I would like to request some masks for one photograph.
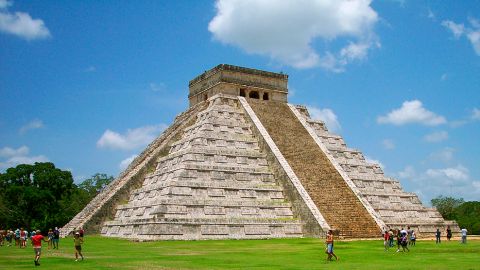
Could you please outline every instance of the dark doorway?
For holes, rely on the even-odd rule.
[[[246,97],[245,89],[240,89],[240,96],[245,97]]]
[[[249,94],[249,98],[259,99],[259,93],[256,91],[251,91]]]
[[[263,96],[263,100],[269,100],[269,96],[268,93],[264,93]]]

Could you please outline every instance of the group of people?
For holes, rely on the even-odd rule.
[[[386,252],[389,248],[394,247],[395,237],[396,241],[397,248],[396,252],[405,251],[410,252],[408,246],[415,246],[416,242],[416,235],[415,231],[408,226],[406,230],[403,228],[399,229],[389,230],[384,229],[383,233],[384,243],[384,249]]]
[[[34,230],[30,232],[21,228],[14,231],[10,229],[11,230],[0,230],[0,246],[5,245],[5,241],[7,246],[12,246],[12,242],[14,242],[14,245],[20,248],[26,248],[28,240],[30,240],[35,253],[34,261],[35,267],[40,265],[41,250],[42,246],[42,241],[48,243],[48,249],[58,249],[59,247],[60,231],[56,226],[54,230],[50,229],[49,230],[45,237],[40,230]],[[84,241],[84,230],[80,228],[80,229],[74,231],[75,261],[78,261],[80,256],[82,261],[84,258],[82,251],[82,245]]]
[[[468,232],[466,228],[464,228],[460,230],[461,236],[461,242],[462,244],[466,244],[467,240],[467,234]],[[435,233],[436,240],[436,244],[440,244],[441,242],[441,232],[439,228],[438,227]],[[450,241],[452,237],[452,231],[450,227],[451,226],[447,226],[446,233],[447,241]]]
[[[0,246],[6,245],[11,247],[12,245],[17,246],[20,248],[26,248],[28,244],[28,240],[30,240],[37,234],[38,234],[37,230],[33,230],[30,232],[22,227],[23,228],[17,228],[14,232],[12,229],[4,230],[0,230]],[[54,230],[50,229],[48,233],[49,244],[48,248],[58,249],[58,245],[60,237],[60,232],[56,226]]]

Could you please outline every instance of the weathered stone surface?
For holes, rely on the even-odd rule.
[[[409,225],[416,231],[418,236],[431,236],[437,227],[451,226],[453,230],[458,229],[457,223],[445,221],[435,209],[424,207],[416,195],[404,191],[397,180],[386,177],[378,164],[368,163],[361,152],[348,147],[341,136],[330,133],[323,122],[310,119],[307,107],[287,104],[287,75],[225,65],[220,65],[190,81],[190,109],[176,117],[173,124],[158,138],[114,181],[97,196],[61,230],[64,236],[81,226],[90,232],[101,232],[103,236],[119,237],[138,240],[251,239],[311,236],[322,237],[328,229],[339,229],[343,237],[378,237],[382,227],[399,228]]]

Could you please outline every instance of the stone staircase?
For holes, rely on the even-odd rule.
[[[295,173],[325,219],[332,228],[340,231],[341,236],[352,238],[378,237],[381,231],[375,220],[367,210],[323,152],[297,118],[286,103],[248,99],[250,105]]]
[[[156,160],[156,169],[144,177],[142,185],[131,192],[127,203],[117,206],[114,220],[105,222],[102,231],[102,235],[143,240],[166,240],[179,239],[183,240],[204,239],[245,239],[287,237],[302,237],[302,224],[293,214],[290,203],[285,199],[281,187],[276,183],[265,156],[260,150],[257,139],[253,135],[237,99],[230,96],[217,95],[207,100],[208,108],[197,113],[197,121],[185,129],[181,138],[171,144],[169,154]]]
[[[302,117],[315,132],[317,136],[354,184],[362,199],[366,199],[388,228],[396,229],[405,228],[409,226],[416,232],[418,237],[432,237],[438,227],[443,231],[448,224],[454,231],[459,231],[458,225],[452,221],[445,221],[436,209],[425,207],[421,202],[416,194],[407,192],[403,190],[398,180],[385,176],[381,167],[377,164],[373,164],[366,161],[364,155],[359,151],[354,149],[348,148],[341,136],[329,132],[324,123],[320,121],[310,119],[307,109],[302,106],[297,106],[296,109],[301,112]]]
[[[60,229],[61,237],[65,237],[72,233],[75,229],[82,228],[89,233],[99,233],[105,220],[112,219],[116,211],[115,207],[119,202],[128,198],[130,190],[141,184],[144,176],[152,166],[152,162],[156,160],[159,156],[165,155],[165,150],[176,136],[188,125],[196,118],[196,113],[204,108],[205,104],[198,104],[195,106],[191,107],[186,111],[177,116],[173,124],[167,129],[155,140],[130,164],[128,168],[113,181],[100,193],[90,201],[84,209],[76,215],[73,219]]]

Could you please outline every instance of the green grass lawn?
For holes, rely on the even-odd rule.
[[[323,240],[307,238],[303,239],[243,240],[203,241],[182,241],[138,242],[93,236],[86,236],[83,248],[85,257],[84,261],[74,262],[73,238],[60,239],[60,250],[48,250],[45,242],[43,248],[40,268],[52,270],[59,269],[181,269],[340,269],[452,269],[460,270],[471,269],[480,269],[480,240],[471,241],[466,245],[461,245],[458,241],[444,242],[437,246],[434,241],[417,241],[417,245],[408,253],[397,252],[395,247],[386,252],[383,249],[383,241],[348,241],[335,243],[335,253],[340,257],[339,261],[327,262],[325,258]],[[35,268],[33,261],[34,253],[30,244],[25,250],[17,247],[0,247],[0,269],[30,269]]]

